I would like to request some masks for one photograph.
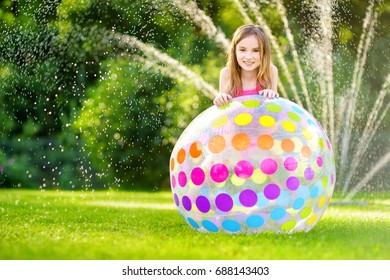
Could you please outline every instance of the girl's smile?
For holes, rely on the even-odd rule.
[[[250,35],[239,42],[236,47],[236,57],[239,65],[242,69],[242,70],[251,72],[256,70],[260,65],[260,50],[258,41],[255,35]]]

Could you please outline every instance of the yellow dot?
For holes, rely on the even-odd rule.
[[[286,131],[290,132],[294,132],[296,129],[296,125],[290,121],[283,121],[282,124],[283,127]]]
[[[273,126],[275,123],[275,119],[273,117],[266,115],[259,117],[259,121],[262,126],[269,127]]]
[[[324,205],[326,201],[326,197],[324,196],[322,196],[319,201],[318,206],[320,208],[322,208]]]
[[[218,128],[224,125],[228,122],[229,119],[227,115],[222,115],[224,116],[221,116],[215,119],[212,123],[212,127],[214,128]]]
[[[265,182],[267,179],[267,175],[266,175],[259,169],[255,169],[251,177],[252,181],[257,184],[261,184]]]
[[[313,224],[317,219],[318,215],[316,214],[312,215],[307,221],[307,225],[309,226]]]
[[[244,184],[246,180],[238,177],[235,173],[234,175],[231,176],[231,181],[233,184],[234,185],[238,187],[243,185]]]
[[[302,219],[306,218],[311,214],[312,210],[312,208],[311,207],[307,207],[305,208],[301,211],[300,216]]]
[[[234,122],[238,125],[243,126],[248,125],[252,120],[252,115],[251,115],[247,113],[240,113],[242,114],[238,114],[234,119]]]
[[[289,221],[288,221],[281,226],[280,229],[285,232],[289,232],[290,231],[295,227],[296,223],[296,221],[295,220],[291,220]]]
[[[312,135],[308,129],[304,128],[302,129],[302,133],[307,140],[311,140],[312,139]]]

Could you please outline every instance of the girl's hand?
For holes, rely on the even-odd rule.
[[[259,91],[259,95],[263,95],[266,98],[270,99],[274,98],[278,98],[279,96],[279,95],[276,91],[269,89],[266,89]]]
[[[232,98],[232,96],[228,94],[224,93],[219,94],[215,99],[214,98],[213,104],[217,106],[217,107],[227,104]]]

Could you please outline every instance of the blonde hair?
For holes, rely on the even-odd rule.
[[[268,39],[263,30],[260,26],[251,24],[249,25],[244,25],[238,28],[234,34],[233,37],[227,59],[227,66],[229,70],[229,78],[227,88],[229,92],[234,97],[239,91],[242,87],[241,74],[241,68],[238,63],[236,56],[236,47],[239,42],[245,38],[251,35],[255,35],[257,39],[259,44],[260,60],[260,64],[257,75],[257,84],[261,85],[262,89],[270,88],[271,86],[270,56],[270,49]]]

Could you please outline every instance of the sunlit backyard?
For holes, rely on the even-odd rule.
[[[292,259],[296,260],[325,259],[390,259],[390,195],[385,193],[375,195],[359,195],[359,199],[352,204],[344,204],[335,198],[318,224],[308,233],[285,234],[263,233],[253,235],[203,234],[192,230],[184,221],[176,210],[170,192],[93,192],[89,191],[79,192],[53,191],[4,190],[0,192],[0,259],[166,259]]]

